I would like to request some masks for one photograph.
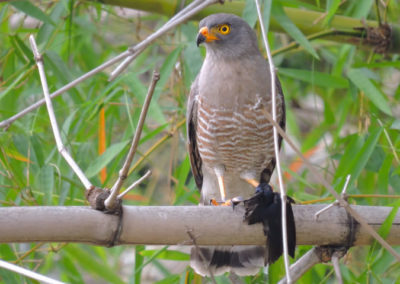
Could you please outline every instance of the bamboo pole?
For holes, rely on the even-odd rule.
[[[248,225],[243,222],[243,210],[241,206],[234,209],[227,207],[191,206],[123,206],[123,213],[121,221],[117,215],[110,215],[85,207],[72,206],[68,207],[6,207],[0,208],[0,243],[31,242],[75,242],[106,246],[113,245],[144,244],[171,245],[191,245],[192,241],[187,231],[195,236],[198,245],[242,245],[265,244],[265,238],[262,232],[261,225]],[[335,207],[324,213],[315,221],[314,214],[326,205],[294,205],[293,209],[296,223],[297,239],[297,245],[336,245],[351,246],[350,240],[354,239],[353,245],[369,245],[372,241],[370,235],[360,226],[355,223],[351,227],[351,221],[343,208]],[[371,226],[377,230],[391,211],[391,207],[367,206],[351,206],[358,214],[362,215]],[[390,245],[400,245],[400,213],[397,213],[390,232],[386,240]],[[119,229],[119,220],[121,225]]]

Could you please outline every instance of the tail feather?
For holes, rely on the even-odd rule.
[[[267,257],[265,247],[261,246],[219,246],[215,247],[198,247],[200,248],[193,247],[191,251],[191,267],[199,274],[203,276],[220,275],[226,272],[233,272],[240,276],[249,275],[254,275],[259,272],[260,268],[264,266]]]

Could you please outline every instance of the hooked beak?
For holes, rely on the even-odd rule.
[[[215,40],[219,40],[219,39],[211,30],[211,33],[207,27],[202,27],[199,31],[197,38],[197,40],[196,42],[198,47],[201,43],[206,42],[211,42]]]

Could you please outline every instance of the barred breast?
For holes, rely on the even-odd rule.
[[[271,110],[271,102],[259,95],[256,101],[247,100],[245,103],[230,109],[223,106],[209,104],[204,97],[198,97],[198,106],[197,143],[202,160],[205,166],[212,168],[222,165],[225,167],[226,174],[235,174],[240,175],[247,172],[253,172],[259,175],[269,164],[274,157],[273,130],[272,126],[265,116],[265,111]],[[276,108],[281,109],[282,100],[278,99]],[[281,114],[279,111],[278,122],[281,118]]]

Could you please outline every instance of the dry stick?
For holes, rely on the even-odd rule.
[[[290,268],[292,277],[292,281],[296,281],[304,274],[315,265],[319,263],[327,263],[330,259],[333,264],[336,275],[339,283],[343,283],[342,277],[340,274],[339,259],[343,257],[347,250],[343,248],[332,248],[328,246],[318,246],[311,249],[293,264],[292,264]],[[285,277],[278,282],[278,284],[286,284],[287,282]]]
[[[147,45],[142,44],[146,41],[153,42],[157,38],[172,28],[178,25],[189,18],[197,13],[206,7],[220,1],[218,0],[197,0],[187,7],[179,12],[179,13],[172,18],[166,23],[157,31],[140,43],[133,47],[130,47],[131,52],[135,52],[135,54],[126,58],[114,71],[112,71],[108,81],[114,80],[117,76],[123,72],[128,66],[136,57],[135,55],[137,50],[141,49],[147,46]]]
[[[286,275],[288,283],[291,283],[290,271],[289,266],[290,265],[289,260],[288,247],[287,238],[288,240],[287,231],[286,206],[287,197],[285,189],[283,184],[283,180],[281,170],[279,152],[279,140],[277,130],[275,126],[273,129],[274,147],[276,163],[276,168],[278,176],[281,200],[282,229],[283,252]],[[276,109],[276,94],[275,73],[274,66],[270,49],[265,30],[260,8],[259,0],[255,0],[259,22],[261,27],[261,30],[265,47],[267,54],[270,72],[271,82],[272,104],[272,117],[275,122],[277,120]]]
[[[129,48],[125,51],[117,56],[107,61],[95,68],[62,87],[58,90],[50,94],[51,99],[58,96],[72,88],[83,81],[91,77],[107,68],[112,65],[120,61],[129,56],[136,57],[148,46],[156,39],[161,36],[170,29],[176,26],[189,18],[198,12],[205,7],[218,2],[218,0],[208,0],[200,6],[197,7],[193,10],[185,14],[173,23],[167,27],[161,32],[159,30],[154,33],[138,44]],[[14,121],[22,117],[28,113],[32,111],[45,104],[45,99],[42,99],[13,116],[5,120],[0,122],[0,128],[6,128],[10,126]]]
[[[123,192],[117,196],[117,199],[122,199],[127,193],[133,189],[138,185],[152,174],[151,170],[148,170],[143,176],[136,181]]]
[[[206,263],[206,261],[207,261],[205,257],[201,251],[200,248],[197,243],[196,238],[190,229],[188,229],[187,232],[194,246],[203,262]],[[210,274],[211,281],[214,283],[212,284],[216,284],[216,281],[213,273],[209,265],[208,267],[208,271]]]
[[[315,213],[315,219],[317,222],[319,215],[320,215],[324,212],[328,210],[334,206],[338,206],[340,201],[336,200],[330,204],[322,209]],[[346,191],[351,177],[350,173],[346,178],[346,181],[344,185],[343,189],[341,193],[341,196],[344,200],[346,197]]]
[[[280,134],[296,153],[304,163],[305,165],[314,175],[323,186],[328,189],[331,194],[338,200],[340,205],[373,237],[387,250],[400,262],[400,254],[395,251],[370,225],[365,221],[363,217],[353,210],[350,206],[347,201],[340,197],[340,196],[334,189],[320,174],[309,161],[301,152],[295,145],[293,142],[279,125],[279,124],[275,122],[269,113],[266,110],[264,113],[269,122],[273,124]]]
[[[340,269],[339,261],[340,257],[339,253],[335,251],[332,256],[331,259],[331,261],[333,265],[336,277],[339,284],[343,284],[343,280]]]
[[[315,265],[319,263],[321,263],[321,259],[318,253],[318,247],[314,247],[308,251],[298,260],[293,264],[292,264],[290,268],[290,272],[292,277],[292,281],[297,281],[301,276]],[[278,284],[283,284],[287,283],[286,278],[284,278],[280,280]]]
[[[87,190],[92,187],[92,185],[83,172],[76,163],[67,150],[63,144],[58,126],[54,112],[52,102],[49,93],[48,86],[44,69],[43,59],[39,52],[33,35],[32,34],[29,38],[34,57],[37,64],[42,86],[47,108],[53,132],[59,153],[61,154],[81,181]]]
[[[119,172],[119,176],[117,180],[111,189],[111,192],[109,196],[105,201],[105,205],[107,209],[113,209],[117,203],[117,196],[123,183],[126,178],[131,164],[137,149],[141,135],[144,124],[153,94],[157,83],[160,78],[160,74],[157,72],[153,72],[152,80],[147,93],[144,104],[143,104],[137,127],[132,143],[125,161],[123,166]]]
[[[2,260],[0,260],[0,267],[17,273],[38,281],[42,283],[51,284],[62,284],[65,283],[57,280],[55,280],[35,272],[19,266],[10,263]]]

